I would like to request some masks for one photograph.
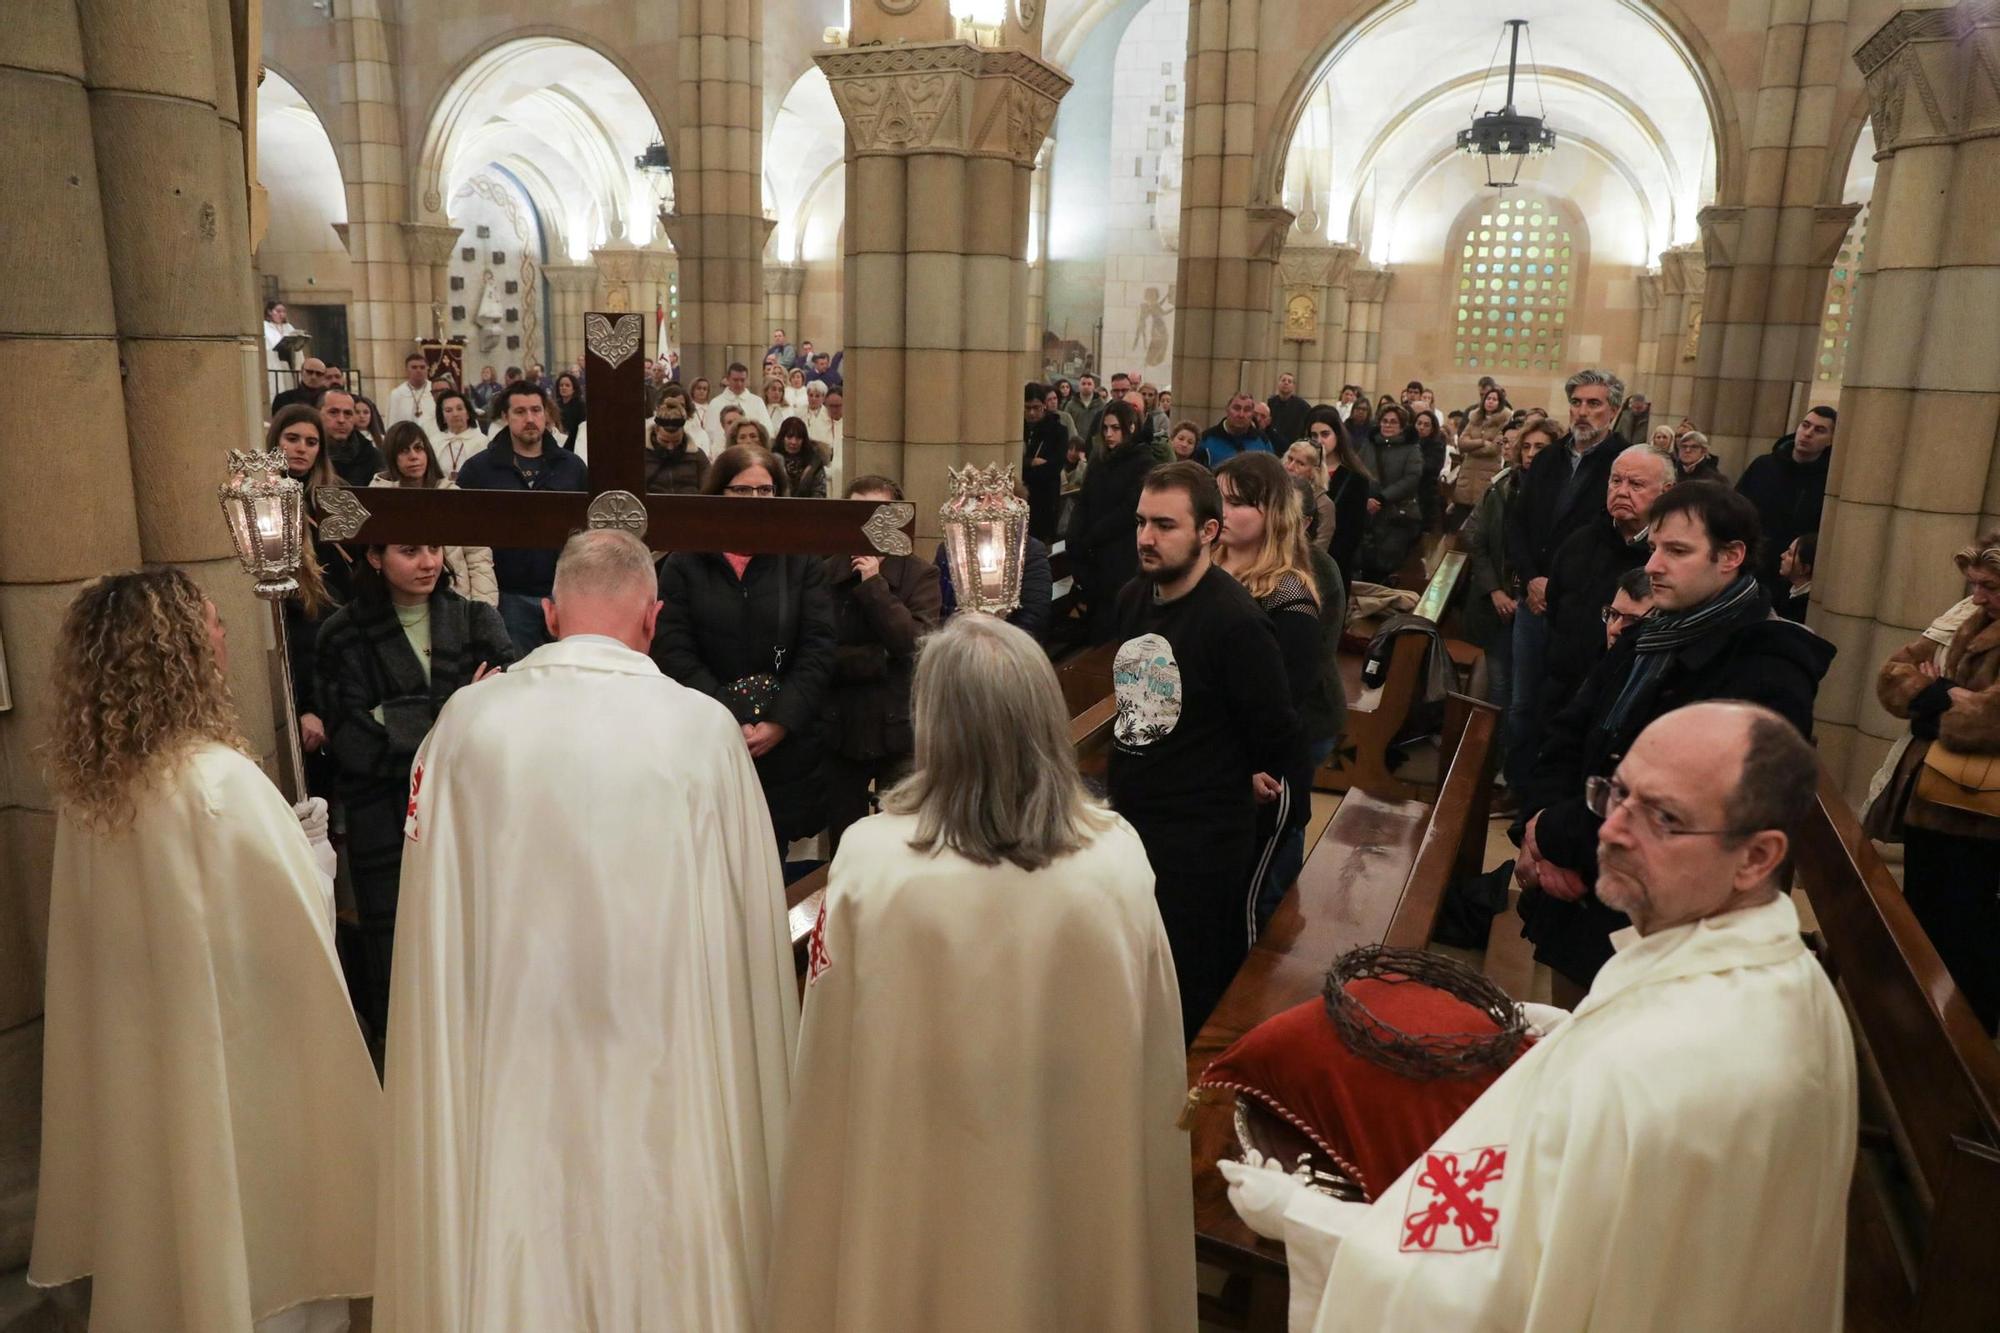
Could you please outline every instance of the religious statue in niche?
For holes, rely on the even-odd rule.
[[[1681,360],[1691,362],[1697,360],[1702,326],[1703,313],[1702,302],[1691,298],[1687,303],[1686,332],[1681,354]]]
[[[481,352],[490,352],[499,345],[501,328],[505,321],[504,308],[499,298],[496,279],[492,269],[487,269],[482,273],[480,293],[474,316],[474,322],[479,332],[479,344]]]
[[[1167,360],[1172,330],[1170,318],[1173,311],[1174,289],[1170,285],[1163,298],[1158,287],[1147,287],[1138,312],[1133,344],[1135,349],[1143,349],[1143,364],[1146,369],[1164,365]]]
[[[1288,341],[1304,343],[1316,341],[1319,316],[1316,297],[1310,289],[1293,289],[1286,299],[1284,338]]]

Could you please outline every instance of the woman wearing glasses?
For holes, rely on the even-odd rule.
[[[827,823],[821,744],[822,714],[835,657],[835,637],[830,596],[822,560],[811,556],[679,551],[669,556],[660,569],[659,592],[662,604],[651,655],[665,674],[724,703],[735,717],[757,769],[781,852],[788,842],[818,833]],[[702,494],[764,500],[785,495],[785,473],[768,449],[740,445],[723,450],[709,467]]]

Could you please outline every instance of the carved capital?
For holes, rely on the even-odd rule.
[[[1914,144],[1948,142],[1968,133],[1986,133],[2000,127],[2000,1],[1965,0],[1950,8],[1901,10],[1856,50],[1855,60],[1866,82],[1878,155]]]
[[[333,223],[329,226],[334,230],[343,247],[352,257],[353,253],[350,237],[350,223]]]
[[[1709,206],[1701,209],[1697,215],[1697,222],[1702,238],[1703,257],[1707,267],[1732,268],[1743,226],[1746,211],[1740,207]]]
[[[1665,295],[1683,295],[1702,292],[1705,286],[1705,263],[1701,249],[1692,245],[1669,248],[1660,254],[1661,290]]]
[[[434,266],[448,264],[453,258],[462,234],[462,227],[446,224],[422,223],[402,223],[401,228],[405,242],[406,251],[411,261]]]
[[[594,292],[598,283],[599,273],[596,264],[569,264],[547,263],[540,270],[554,292]]]
[[[634,249],[608,248],[592,251],[591,257],[605,284],[636,284],[642,280],[642,269],[645,252]]]
[[[1279,256],[1281,280],[1288,287],[1345,288],[1354,265],[1359,258],[1357,250],[1350,246],[1300,247],[1286,245]]]
[[[822,50],[814,58],[826,75],[857,155],[940,152],[1002,157],[1031,167],[1071,81],[1060,70],[1021,50],[988,50],[959,42]]]
[[[801,265],[767,264],[763,268],[764,291],[768,295],[798,295],[802,289],[805,271]]]
[[[1660,301],[1662,285],[1661,275],[1652,273],[1641,273],[1637,280],[1638,292],[1641,310],[1657,310]]]
[[[1810,263],[1815,267],[1831,265],[1843,245],[1855,219],[1864,207],[1859,202],[1836,205],[1819,206],[1814,209],[1813,244]]]
[[[1248,220],[1247,237],[1250,258],[1276,262],[1284,249],[1284,243],[1296,216],[1292,211],[1278,205],[1251,205],[1244,210]]]
[[[1384,300],[1392,274],[1389,270],[1370,267],[1357,267],[1351,273],[1348,286],[1350,301],[1360,303],[1378,303]]]

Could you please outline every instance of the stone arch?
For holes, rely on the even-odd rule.
[[[450,72],[425,114],[423,143],[412,164],[412,210],[424,222],[442,222],[452,181],[448,181],[453,150],[478,128],[463,122],[481,107],[481,95],[504,77],[510,58],[557,51],[578,52],[623,77],[621,95],[628,95],[651,121],[650,130],[636,118],[606,118],[578,98],[566,113],[596,131],[608,150],[604,159],[593,164],[599,178],[599,204],[614,234],[641,244],[655,231],[650,218],[642,215],[636,193],[611,188],[612,157],[628,158],[643,150],[644,141],[631,154],[622,151],[636,141],[657,138],[672,146],[676,141],[671,120],[624,57],[587,34],[558,25],[527,25],[498,34],[468,52]],[[545,219],[562,217],[559,198],[533,199]],[[575,249],[578,242],[560,225],[553,227]],[[536,173],[516,171],[525,180]]]
[[[292,302],[308,301],[322,294],[331,304],[352,292],[353,277],[350,260],[338,230],[348,222],[347,167],[327,123],[297,84],[273,67],[266,66],[256,105],[257,147],[256,180],[264,189],[264,228],[256,254],[260,270]]]
[[[260,81],[260,89],[274,78],[314,116],[330,143],[344,179],[350,173],[349,162],[351,149],[334,131],[339,122],[338,118],[329,116],[309,88],[309,82],[296,77],[279,63],[266,59],[261,62],[263,77]],[[260,95],[259,108],[261,113],[263,102]]]
[[[1737,203],[1743,186],[1741,175],[1745,151],[1726,72],[1712,46],[1673,0],[1618,0],[1617,8],[1638,17],[1659,33],[1681,60],[1704,104],[1715,154],[1714,200],[1719,204]],[[1413,6],[1419,0],[1388,0],[1383,4],[1355,12],[1329,30],[1303,62],[1277,101],[1278,112],[1252,166],[1251,203],[1273,202],[1281,198],[1290,148],[1310,101],[1335,65],[1385,20]]]
[[[778,219],[772,235],[772,253],[780,262],[797,263],[805,257],[806,235],[818,208],[845,204],[844,180],[832,180],[845,170],[845,126],[825,75],[816,65],[802,72],[785,92],[765,140],[763,187],[766,199]]]

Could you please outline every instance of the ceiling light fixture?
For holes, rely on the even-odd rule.
[[[1524,115],[1516,109],[1515,99],[1520,41],[1529,21],[1513,18],[1504,25],[1511,33],[1505,104],[1500,110],[1479,114],[1477,101],[1471,126],[1456,133],[1459,150],[1484,157],[1487,185],[1503,192],[1517,184],[1523,158],[1544,155],[1554,148],[1557,139],[1542,115]],[[1491,63],[1481,86],[1481,97],[1495,67]],[[1511,159],[1511,169],[1500,167],[1501,159]],[[1542,102],[1538,75],[1536,79],[1538,106]]]

